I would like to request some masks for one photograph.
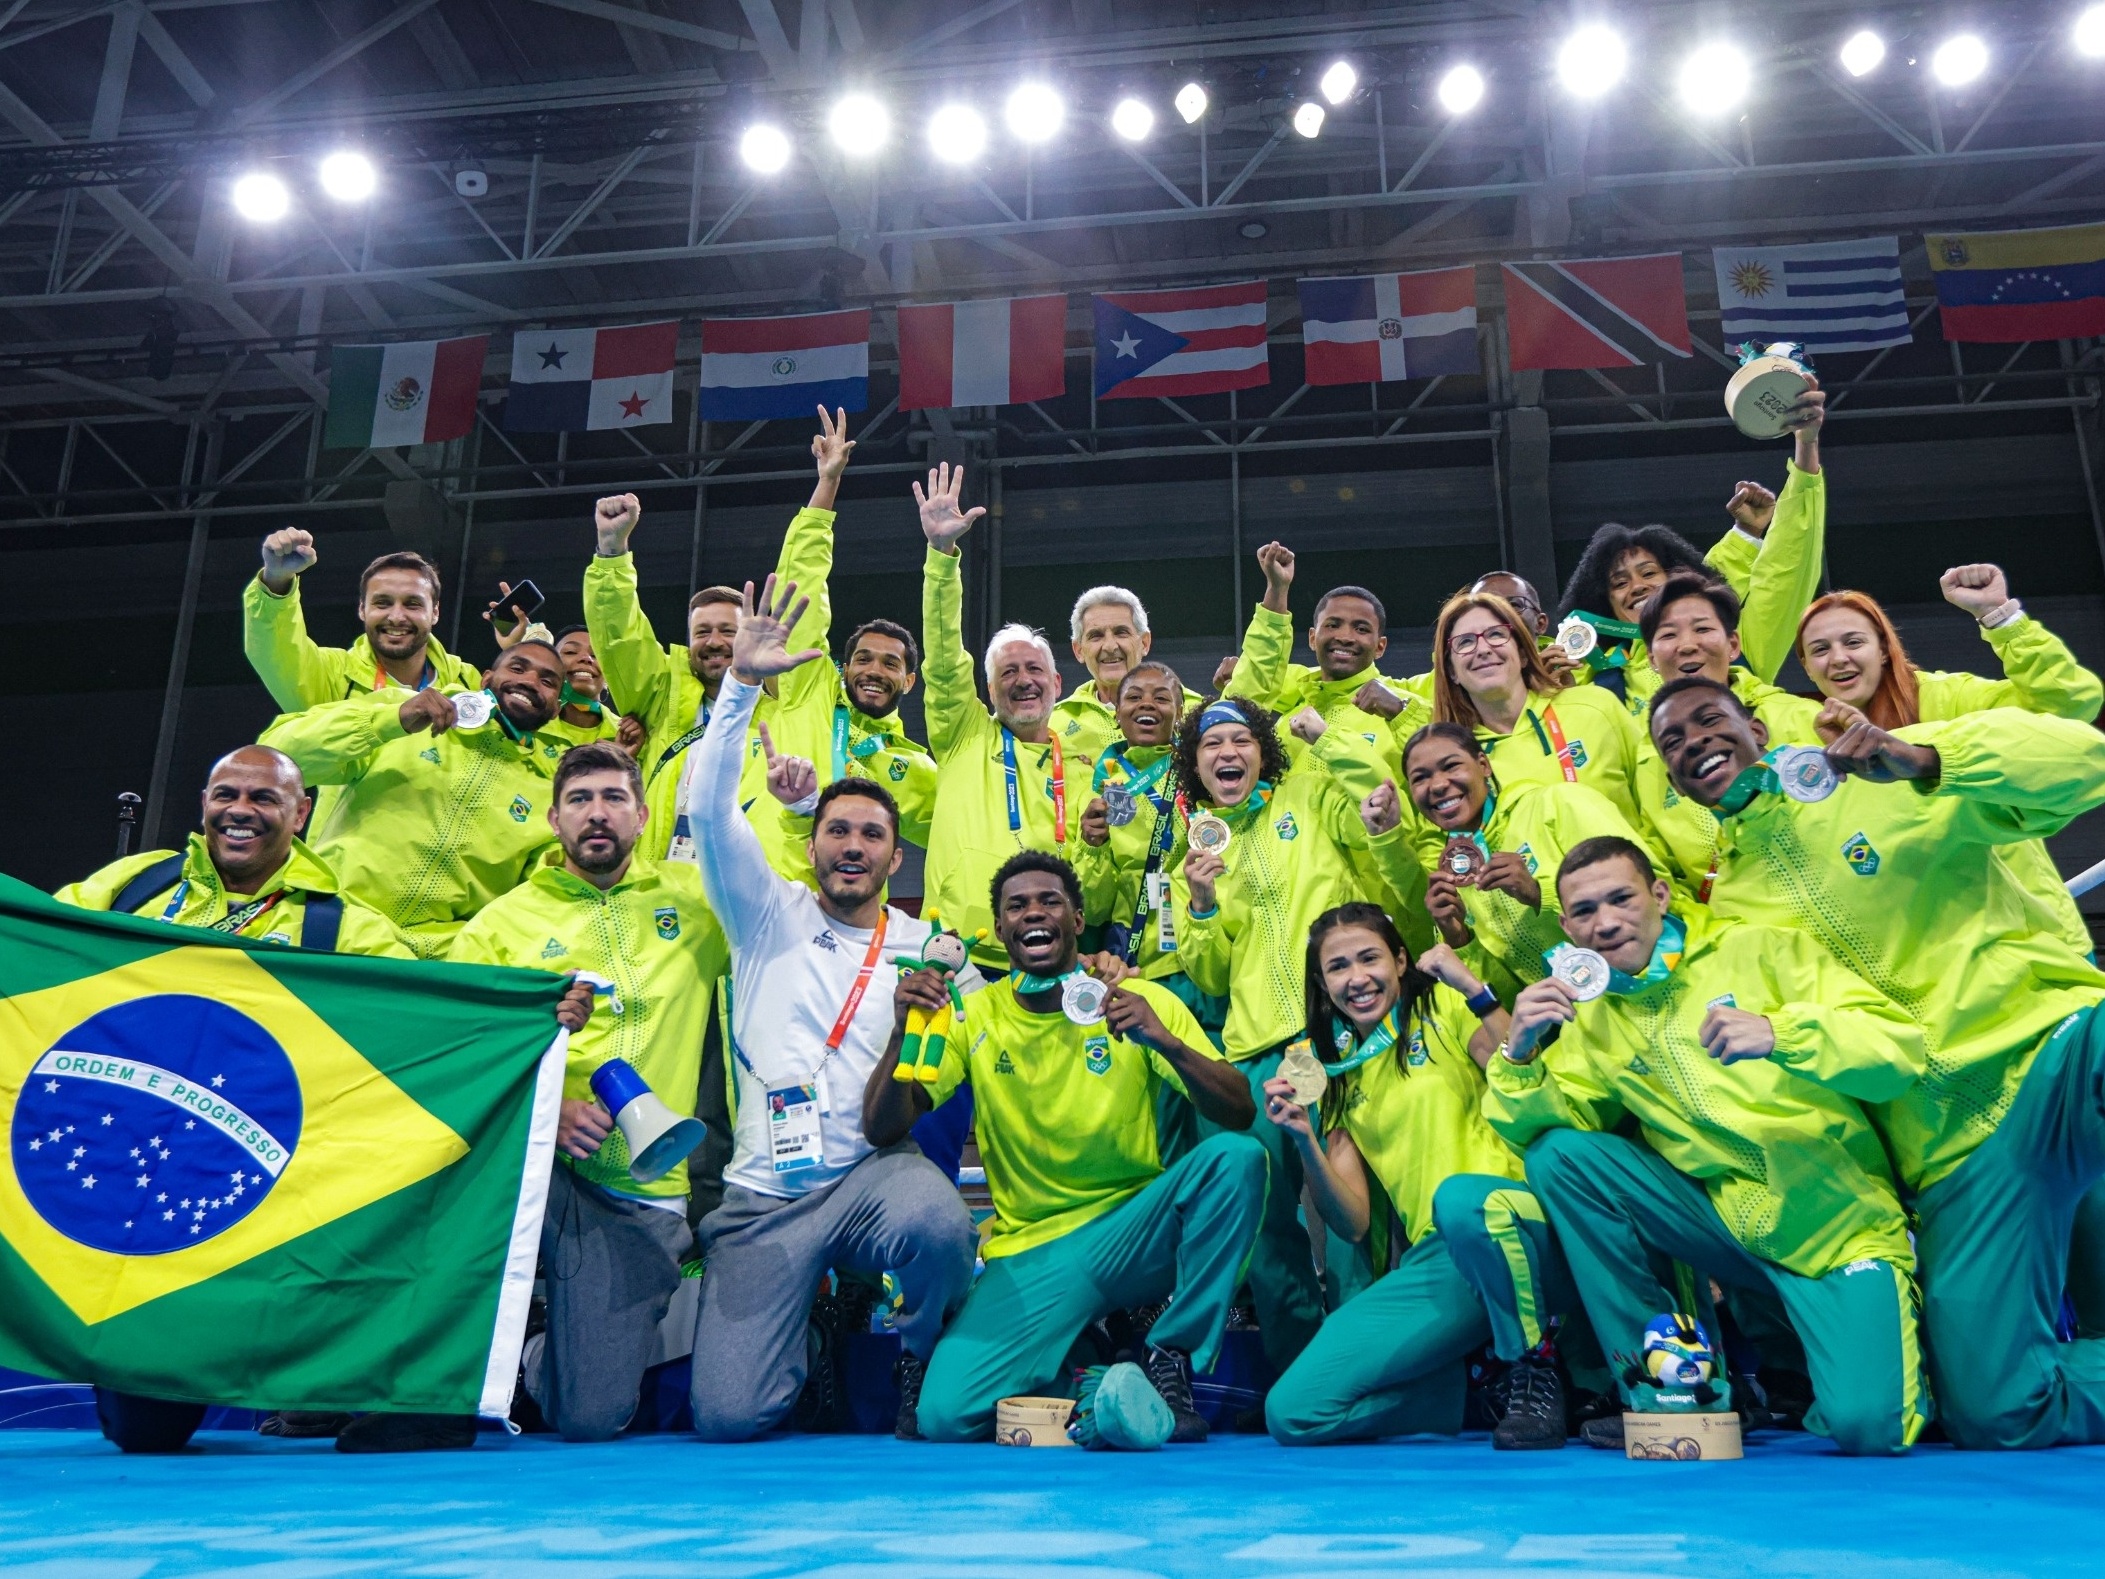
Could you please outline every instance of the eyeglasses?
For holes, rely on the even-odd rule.
[[[1450,638],[1447,649],[1455,656],[1466,658],[1474,653],[1480,645],[1489,648],[1511,647],[1513,638],[1509,630],[1501,626],[1478,632],[1467,633]]]

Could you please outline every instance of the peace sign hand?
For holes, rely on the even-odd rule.
[[[796,582],[784,582],[778,598],[776,576],[768,575],[757,606],[752,583],[746,583],[741,600],[731,662],[732,672],[744,683],[758,685],[825,655],[821,649],[810,648],[794,653],[787,651],[787,638],[808,608],[809,598],[798,599]]]
[[[811,449],[821,481],[837,482],[846,469],[856,442],[845,437],[847,426],[844,408],[830,415],[824,405],[817,407],[822,430],[812,438]]]

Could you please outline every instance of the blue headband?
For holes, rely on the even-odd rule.
[[[1210,729],[1225,724],[1233,724],[1247,728],[1251,727],[1249,718],[1240,707],[1229,701],[1216,701],[1207,705],[1200,715],[1198,733],[1201,737]]]

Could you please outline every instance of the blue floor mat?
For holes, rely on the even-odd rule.
[[[1520,1575],[1590,1575],[1597,1579],[1744,1579],[1775,1574],[1870,1579],[2052,1579],[2099,1574],[2105,1537],[2105,1448],[1984,1456],[1926,1448],[1901,1461],[1850,1461],[1806,1436],[1757,1438],[1742,1464],[1634,1464],[1578,1445],[1556,1454],[1492,1455],[1486,1439],[1290,1451],[1247,1437],[1144,1456],[908,1445],[869,1437],[797,1438],[724,1448],[662,1435],[595,1447],[486,1436],[465,1453],[347,1459],[328,1446],[213,1432],[177,1459],[124,1458],[87,1433],[18,1431],[0,1436],[0,1571],[10,1579],[329,1579],[336,1575],[502,1576],[506,1579],[1278,1579],[1511,1579]]]

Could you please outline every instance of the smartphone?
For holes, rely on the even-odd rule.
[[[528,578],[513,585],[509,593],[495,592],[489,601],[493,626],[500,631],[508,634],[514,625],[509,613],[515,606],[521,610],[527,620],[531,620],[546,599],[534,581]]]

